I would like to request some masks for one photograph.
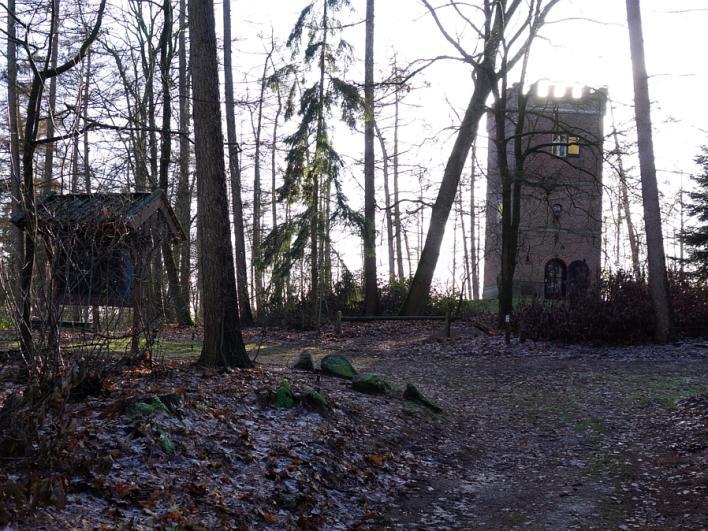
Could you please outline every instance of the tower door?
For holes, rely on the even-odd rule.
[[[586,292],[590,285],[590,272],[589,268],[584,260],[577,260],[570,263],[568,267],[568,295],[572,297]]]
[[[566,288],[566,283],[567,269],[565,263],[559,259],[552,259],[546,263],[544,274],[544,297],[547,299],[560,299],[565,296]]]

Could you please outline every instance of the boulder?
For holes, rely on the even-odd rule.
[[[325,397],[319,392],[313,388],[309,386],[304,386],[302,394],[302,401],[304,405],[310,409],[318,411],[326,410],[330,407]]]
[[[442,408],[436,404],[436,403],[421,392],[415,385],[411,384],[407,384],[406,388],[403,394],[403,398],[410,401],[417,403],[426,407],[430,409],[435,412],[441,412]]]
[[[299,370],[310,371],[314,371],[314,363],[313,358],[311,352],[304,351],[299,354],[299,356],[297,360],[293,366],[293,369]]]
[[[321,372],[348,379],[352,379],[357,373],[349,361],[345,357],[340,355],[331,354],[324,357],[321,362]]]
[[[358,391],[369,394],[384,394],[391,390],[391,385],[381,375],[372,373],[364,373],[353,377],[352,384],[352,388]]]

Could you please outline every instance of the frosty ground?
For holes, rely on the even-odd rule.
[[[164,366],[156,375],[137,370],[113,379],[98,395],[74,401],[68,411],[75,422],[50,471],[42,471],[57,492],[30,513],[14,513],[12,527],[203,528],[542,529],[603,528],[703,529],[708,521],[708,342],[693,339],[665,346],[570,346],[533,342],[505,344],[503,338],[483,335],[469,322],[454,323],[451,339],[442,336],[440,323],[345,323],[341,336],[327,327],[322,335],[275,329],[250,329],[245,336],[260,367],[249,371],[210,372],[191,365],[198,351],[198,333],[176,332],[163,342]],[[327,353],[344,354],[358,370],[383,374],[395,387],[387,396],[370,396],[353,391],[348,380],[289,369],[301,350],[309,350],[317,361]],[[267,397],[286,377],[297,393],[309,386],[319,389],[330,405],[321,411],[300,404],[291,409],[274,409]],[[413,382],[444,409],[438,414],[401,399],[400,388]],[[169,407],[136,411],[135,404],[149,404],[156,395]],[[2,479],[18,480],[12,463]],[[11,388],[10,376],[3,377],[5,390]]]

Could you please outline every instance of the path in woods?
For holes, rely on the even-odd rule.
[[[386,525],[391,528],[462,529],[682,528],[699,530],[708,526],[708,430],[708,347],[705,342],[689,341],[679,345],[618,348],[561,346],[529,342],[506,347],[501,338],[471,338],[472,329],[458,323],[451,339],[437,337],[438,325],[395,326],[362,324],[346,327],[344,337],[325,336],[324,347],[338,350],[350,356],[357,367],[387,374],[395,383],[416,382],[443,405],[446,413],[410,438],[406,444],[421,462],[414,480],[391,508]]]

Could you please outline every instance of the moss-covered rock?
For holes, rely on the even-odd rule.
[[[161,412],[169,414],[170,412],[169,408],[166,406],[158,396],[155,396],[150,399],[146,401],[133,404],[133,410],[138,413],[146,415],[151,415],[156,413]]]
[[[304,351],[299,354],[299,356],[297,360],[293,366],[294,369],[299,370],[310,371],[314,371],[314,363],[313,358],[311,352]]]
[[[322,372],[343,378],[352,379],[357,373],[357,372],[346,357],[339,355],[331,354],[324,357],[321,362],[321,368]]]
[[[302,401],[305,406],[311,409],[318,410],[325,410],[329,408],[329,404],[325,397],[319,392],[313,388],[309,386],[304,386],[302,394]]]
[[[281,409],[292,408],[295,404],[295,399],[290,385],[287,379],[283,379],[279,387],[271,392],[271,401],[274,408]]]
[[[358,391],[369,394],[384,394],[391,390],[391,386],[382,375],[371,373],[363,373],[365,374],[354,375],[352,382],[352,388]]]
[[[442,408],[420,391],[416,386],[412,384],[408,384],[403,394],[403,398],[410,401],[420,404],[435,412],[441,412]]]

